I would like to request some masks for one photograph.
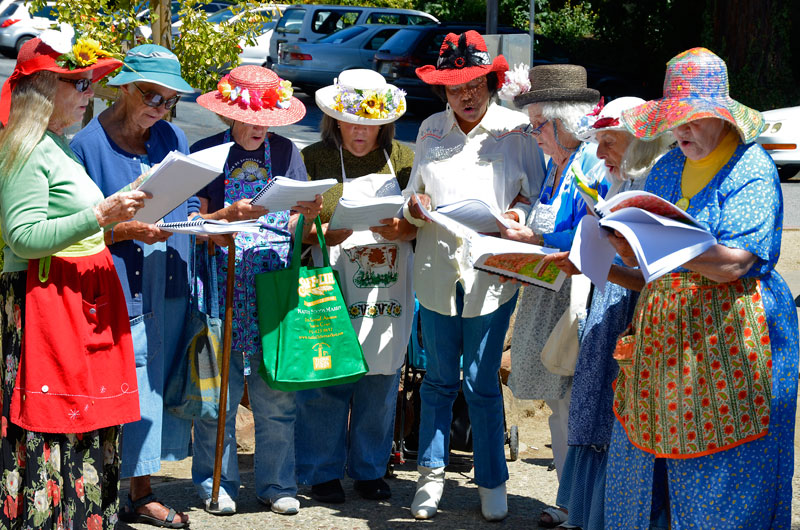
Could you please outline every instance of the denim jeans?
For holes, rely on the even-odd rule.
[[[295,393],[278,391],[270,388],[257,372],[261,362],[260,354],[250,356],[251,374],[247,376],[247,387],[254,420],[255,438],[254,470],[256,494],[260,499],[274,501],[282,497],[295,497],[297,490],[295,475]],[[244,381],[243,356],[241,352],[232,352],[231,359],[221,478],[221,495],[225,493],[236,501],[241,481],[239,473],[236,438],[236,413],[244,391]],[[194,451],[192,465],[192,481],[203,499],[211,498],[217,427],[217,420],[200,420],[194,422]]]
[[[420,307],[423,344],[428,353],[427,370],[420,390],[421,402],[418,464],[432,468],[445,467],[449,461],[449,441],[453,404],[457,396],[461,379],[459,363],[463,353],[463,389],[468,406],[473,438],[474,474],[476,485],[486,488],[495,488],[509,479],[504,450],[505,437],[503,413],[503,399],[498,377],[506,331],[517,300],[516,295],[492,313],[472,318],[460,317],[463,307],[463,290],[458,283],[456,291],[457,316],[448,316]]]
[[[356,480],[373,480],[384,476],[391,451],[399,380],[399,370],[394,375],[368,375],[352,383],[296,392],[298,413],[296,436],[297,470],[298,482],[313,485],[344,477],[344,473]]]
[[[142,305],[144,314],[132,318],[130,322],[138,385],[141,417],[139,421],[123,425],[122,429],[121,478],[148,475],[156,472],[161,468],[160,460],[179,460],[188,457],[191,432],[191,421],[178,418],[165,411],[163,405],[163,391],[165,379],[173,364],[178,351],[188,305],[188,297],[165,298],[166,278],[166,243],[159,243],[152,245],[144,245],[145,256],[143,269],[144,285]]]

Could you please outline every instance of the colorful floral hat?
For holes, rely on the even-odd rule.
[[[39,71],[47,71],[64,74],[80,73],[88,71],[93,71],[92,81],[96,82],[121,66],[122,62],[103,49],[99,42],[90,38],[80,38],[73,46],[72,41],[73,34],[54,30],[46,30],[39,37],[29,40],[20,49],[14,71],[3,85],[0,95],[0,121],[3,125],[7,123],[10,111],[12,92],[20,80]]]
[[[597,90],[587,87],[587,74],[585,68],[579,65],[567,64],[549,64],[535,66],[529,70],[530,89],[526,92],[519,94],[514,98],[514,102],[517,107],[521,108],[529,104],[540,102],[564,102],[596,104],[600,98],[600,94]]]
[[[295,123],[305,117],[306,109],[302,102],[293,96],[293,90],[289,81],[284,81],[271,70],[260,66],[249,65],[237,67],[219,80],[216,90],[204,94],[197,98],[198,104],[224,117],[252,125],[267,126],[282,126]]]
[[[380,125],[393,122],[401,117],[406,111],[405,92],[386,82],[382,75],[373,70],[363,69],[352,69],[340,73],[334,84],[323,88],[316,91],[315,98],[318,107],[326,114],[335,119],[351,123],[367,125]]]
[[[438,59],[436,65],[426,65],[416,69],[417,76],[427,84],[440,85],[460,85],[492,72],[497,72],[499,81],[498,88],[503,85],[505,72],[510,68],[506,60],[501,54],[492,61],[484,40],[477,31],[469,30],[460,35],[452,33],[447,34],[441,46]]]
[[[593,142],[597,144],[596,133],[602,131],[627,131],[620,121],[620,117],[623,111],[634,108],[646,102],[639,97],[622,97],[613,100],[605,106],[602,97],[598,104],[589,115],[584,118],[579,125],[579,129],[578,138],[584,142]]]
[[[681,53],[668,62],[664,84],[663,98],[647,102],[639,106],[622,113],[621,120],[625,127],[638,138],[652,139],[690,121],[706,118],[717,118],[727,121],[736,127],[743,142],[748,143],[754,141],[764,128],[765,122],[760,112],[745,106],[730,97],[727,67],[722,59],[707,49],[699,47]]]

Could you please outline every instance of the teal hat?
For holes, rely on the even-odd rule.
[[[119,86],[139,81],[157,84],[184,94],[191,94],[195,91],[181,76],[180,63],[176,55],[166,48],[153,44],[147,44],[134,47],[124,57],[122,70],[115,77],[108,81],[108,85]]]

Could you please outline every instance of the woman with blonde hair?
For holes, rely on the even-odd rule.
[[[80,120],[93,93],[91,85],[122,65],[107,55],[96,41],[81,40],[73,47],[68,37],[48,30],[22,47],[12,76],[4,83],[0,100],[0,119],[6,127],[0,132],[0,223],[6,244],[4,268],[0,280],[0,323],[4,372],[3,378],[0,453],[3,465],[0,528],[112,528],[117,519],[120,459],[119,446],[120,424],[139,420],[138,392],[131,335],[121,289],[109,251],[103,243],[103,231],[131,217],[144,204],[145,193],[137,191],[118,192],[105,199],[80,165],[63,135],[67,127]],[[92,50],[94,59],[78,63],[75,57],[79,51]]]

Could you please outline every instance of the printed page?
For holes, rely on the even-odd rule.
[[[559,268],[552,264],[542,266],[541,262],[545,255],[558,252],[558,250],[490,236],[476,234],[468,240],[470,255],[476,269],[518,280],[527,284],[540,286],[555,291],[559,290],[566,276]]]
[[[497,212],[484,202],[476,199],[469,199],[445,205],[436,208],[437,213],[444,215],[473,230],[480,233],[495,233],[499,232],[496,222],[499,221],[504,227],[510,227],[508,220],[504,218]]]
[[[608,240],[608,234],[606,230],[602,229],[596,217],[587,215],[582,218],[576,230],[569,256],[570,261],[603,292],[612,263],[617,252]]]
[[[654,214],[672,219],[678,220],[684,223],[699,227],[702,227],[693,217],[668,201],[658,196],[648,192],[636,190],[631,190],[616,194],[615,196],[606,201],[601,202],[596,208],[601,217],[606,217],[625,208],[637,208],[648,211]]]
[[[223,234],[230,234],[240,232],[245,232],[258,233],[260,230],[260,225],[257,220],[248,220],[228,222],[216,220],[201,219],[192,221],[168,223],[157,223],[156,226],[161,229],[169,232],[196,235]]]
[[[313,201],[317,194],[322,194],[337,183],[336,179],[325,179],[313,181],[299,181],[277,175],[270,184],[262,189],[257,195],[252,198],[252,203],[263,207],[273,212],[289,210],[301,201]]]
[[[380,225],[380,219],[399,217],[405,200],[401,195],[392,195],[394,196],[379,197],[368,199],[357,200],[341,198],[330,221],[329,229],[342,229],[365,230],[372,226]]]
[[[158,221],[216,178],[223,170],[232,142],[200,151],[192,155],[185,155],[176,151],[170,152],[161,163],[153,167],[143,180],[137,179],[132,188],[150,193],[153,197],[145,201],[144,207],[137,211],[132,220],[151,224]]]

